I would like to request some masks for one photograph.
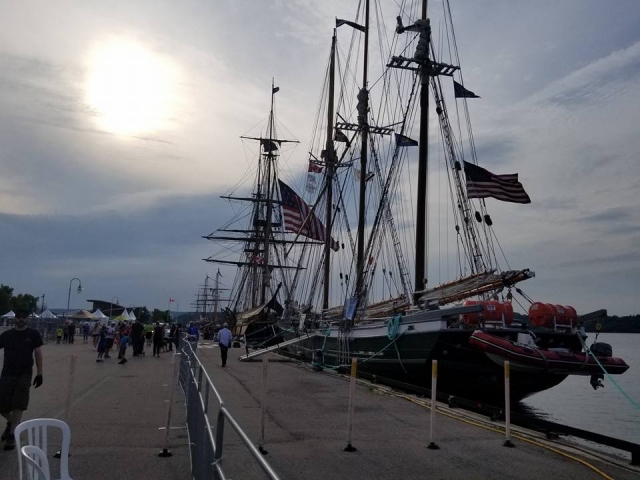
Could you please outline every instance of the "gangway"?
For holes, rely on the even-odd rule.
[[[248,353],[239,357],[239,361],[245,361],[253,358],[279,349],[286,346],[292,345],[305,340],[318,336],[318,333],[306,333],[305,335],[282,342],[265,348]]]

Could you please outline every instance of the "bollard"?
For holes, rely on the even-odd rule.
[[[267,384],[268,362],[268,357],[263,357],[262,393],[261,410],[261,420],[260,424],[261,430],[261,435],[258,449],[261,454],[265,455],[268,453],[264,447],[265,439],[265,422],[266,416],[267,394]]]
[[[72,401],[74,384],[75,366],[76,368],[77,355],[72,354],[70,358],[69,371],[69,378],[67,395],[65,405],[64,415],[65,421],[68,425],[70,422],[71,405]],[[61,458],[61,451],[57,451],[53,457],[56,458]],[[68,456],[71,456],[70,452]]]
[[[516,446],[511,442],[510,425],[510,366],[509,361],[504,361],[504,372],[505,394],[505,431],[506,439],[502,446],[512,448]]]
[[[71,405],[73,395],[74,379],[76,363],[77,359],[77,355],[73,354],[70,359],[69,374],[69,378],[67,396],[65,406],[65,412],[64,414],[66,423],[69,423],[70,419]]]
[[[353,406],[353,399],[355,388],[356,379],[357,371],[357,360],[354,356],[351,363],[351,375],[349,389],[348,417],[348,443],[344,450],[344,451],[349,452],[354,452],[358,449],[352,446],[352,428]]]
[[[172,411],[174,400],[174,396],[176,383],[176,379],[178,374],[180,365],[179,354],[172,357],[173,359],[178,358],[178,361],[174,361],[174,366],[172,378],[170,385],[170,394],[167,415],[167,420],[165,430],[164,446],[162,450],[158,455],[160,457],[168,457],[173,456],[169,449],[169,441],[171,421]]]
[[[433,434],[435,422],[436,405],[437,393],[436,389],[437,385],[437,360],[432,360],[432,373],[431,394],[431,398],[430,427],[430,441],[427,447],[429,449],[436,450],[440,448],[433,440]]]

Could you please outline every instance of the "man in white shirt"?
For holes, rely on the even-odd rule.
[[[227,328],[228,324],[224,322],[223,328],[218,332],[217,337],[221,353],[222,365],[220,366],[225,367],[226,365],[228,350],[231,347],[232,335],[231,331]]]

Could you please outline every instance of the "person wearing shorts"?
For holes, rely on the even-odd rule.
[[[33,385],[37,388],[43,384],[42,365],[42,355],[41,348],[43,341],[38,331],[27,327],[28,311],[20,311],[16,313],[14,328],[0,334],[0,349],[4,349],[4,363],[0,378],[0,414],[7,419],[7,425],[0,439],[5,441],[4,450],[15,450],[14,429],[21,421],[23,413],[28,408],[30,388],[32,381],[34,358],[38,374],[33,379]]]

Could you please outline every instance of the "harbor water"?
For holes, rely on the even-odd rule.
[[[640,444],[640,410],[605,376],[604,383],[605,387],[594,391],[589,382],[589,376],[571,376],[558,386],[530,397],[522,401],[523,410],[532,413],[541,418],[633,442]],[[640,404],[640,334],[601,333],[597,341],[611,344],[613,348],[613,355],[624,359],[630,367],[624,374],[610,377],[619,385],[636,404]],[[595,333],[590,333],[586,343],[590,345],[595,337]]]

